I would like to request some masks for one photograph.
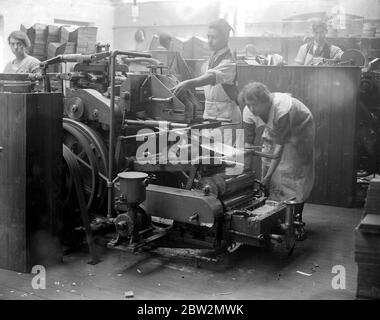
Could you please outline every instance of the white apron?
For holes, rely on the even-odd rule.
[[[289,141],[284,146],[283,153],[280,162],[272,176],[269,189],[270,199],[280,201],[295,197],[297,202],[304,202],[308,197],[312,190],[314,182],[314,146],[315,128],[311,112],[298,100],[291,97],[290,95],[282,93],[275,93],[273,104],[269,114],[269,118],[262,135],[263,141],[263,152],[273,153],[275,145],[274,136],[274,125],[280,117],[289,114],[291,132]],[[262,178],[267,172],[272,159],[262,158]]]

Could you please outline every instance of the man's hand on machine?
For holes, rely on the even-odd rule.
[[[186,81],[181,82],[178,84],[173,88],[171,90],[175,96],[182,96],[187,90],[191,89],[190,81],[186,80]]]

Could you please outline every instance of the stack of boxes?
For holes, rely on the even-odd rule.
[[[31,42],[31,46],[29,49],[29,54],[33,56],[42,61],[47,59],[46,58],[47,54],[46,53],[46,44],[47,40],[48,32],[46,25],[36,23],[38,24],[36,24],[30,28],[26,28],[25,26],[21,25],[20,30],[25,32],[28,36]]]
[[[31,46],[28,53],[42,61],[51,58],[60,54],[70,54],[75,53],[90,54],[95,52],[97,29],[96,27],[80,27],[64,26],[60,27],[52,25],[36,24],[28,29],[21,25],[20,30],[26,32],[31,42]]]
[[[370,181],[364,209],[364,215],[359,225],[355,230],[355,260],[358,265],[357,297],[363,298],[380,299],[380,178],[375,178]]]
[[[95,49],[97,32],[97,28],[95,27],[84,27],[86,28],[80,27],[82,28],[77,28],[73,33],[73,39],[75,43],[76,41],[76,52],[79,53],[87,54],[91,53],[95,53]]]

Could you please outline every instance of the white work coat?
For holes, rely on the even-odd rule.
[[[240,109],[234,101],[228,96],[223,87],[222,84],[234,84],[236,76],[236,64],[230,57],[226,57],[216,66],[212,68],[208,68],[206,72],[209,73],[215,74],[216,80],[216,85],[208,85],[204,87],[205,91],[205,103],[204,118],[213,117],[230,119],[234,123],[239,123],[239,125],[229,126],[224,126],[221,130],[228,128],[236,129],[241,128],[242,115]],[[209,60],[209,65],[211,59],[217,60],[219,56],[226,54],[226,52],[230,49],[227,47],[214,53]],[[225,135],[224,143],[230,146],[235,145],[235,140],[232,135]]]

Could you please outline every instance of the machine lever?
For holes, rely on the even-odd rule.
[[[166,98],[161,98],[155,97],[151,96],[153,97],[149,97],[149,101],[154,102],[161,102],[172,103],[173,101],[173,96]]]
[[[199,214],[197,213],[194,214],[189,217],[189,222],[191,222],[195,220],[198,220],[199,218]]]
[[[278,243],[282,243],[283,241],[283,237],[280,235],[272,234],[268,234],[268,237],[273,240],[277,241]]]

